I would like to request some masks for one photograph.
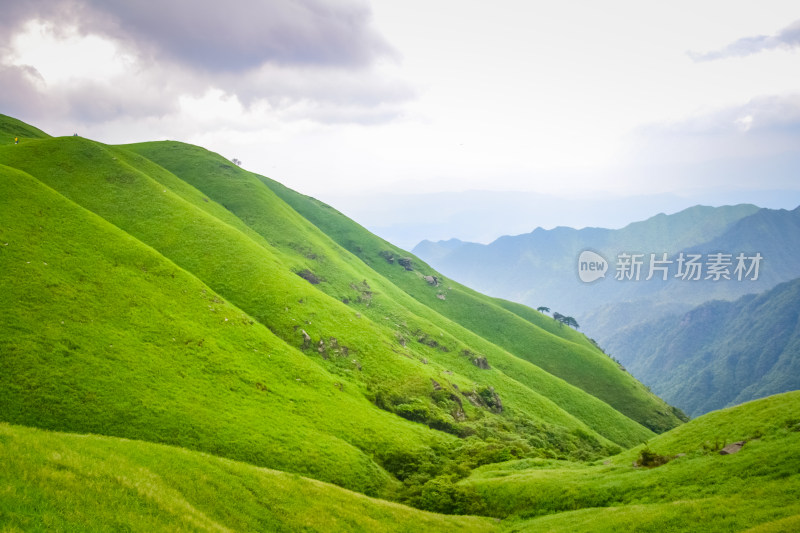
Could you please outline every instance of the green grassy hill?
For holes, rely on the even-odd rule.
[[[4,531],[171,531],[260,531],[283,532],[310,531],[413,532],[418,531],[457,532],[498,531],[497,521],[487,518],[438,515],[367,497],[332,485],[290,474],[174,447],[103,436],[56,433],[0,423],[0,487],[0,528]]]
[[[507,518],[517,531],[690,531],[701,527],[705,531],[741,531],[761,525],[766,529],[780,531],[781,524],[795,524],[800,511],[800,462],[796,453],[800,446],[800,392],[791,392],[710,413],[648,441],[647,449],[670,460],[665,464],[651,468],[630,466],[640,459],[642,445],[609,460],[590,465],[559,461],[525,460],[481,467],[462,483],[474,488],[484,499],[485,511],[494,516]],[[747,442],[739,452],[731,455],[719,455],[719,449],[738,440]]]
[[[657,432],[666,430],[680,423],[672,409],[624,372],[584,336],[527,307],[482,295],[440,274],[416,257],[387,243],[329,206],[314,199],[296,193],[274,181],[261,177],[264,182],[300,213],[331,237],[416,300],[524,360],[528,361],[597,397],[634,420]],[[548,394],[551,398],[559,396],[552,389]],[[435,279],[435,284],[431,284],[426,277]]]
[[[44,132],[30,125],[12,117],[0,114],[0,145],[5,145],[12,144],[17,137],[20,143],[24,143],[31,139],[38,139],[49,138],[50,136]]]
[[[420,487],[434,478],[491,461],[531,456],[592,458],[652,437],[652,432],[605,402],[497,344],[416,299],[335,242],[275,194],[261,179],[200,148],[169,142],[123,147],[106,146],[80,137],[39,137],[0,147],[2,194],[0,279],[9,288],[1,297],[2,388],[7,399],[0,407],[0,420],[69,432],[89,432],[172,444],[310,476],[360,491],[413,501]],[[486,304],[517,321],[515,334],[537,343],[549,358],[589,358],[613,370],[607,388],[618,382],[644,390],[575,332],[543,329],[485,299]],[[643,393],[641,412],[665,426],[678,424],[664,402]],[[6,119],[7,130],[18,129],[17,121]],[[412,271],[421,287],[430,287]]]
[[[595,505],[623,507],[626,519],[636,520],[636,504],[664,506],[685,489],[691,499],[698,493],[687,480],[714,459],[702,451],[658,468],[672,473],[667,485],[641,501],[634,496],[658,481],[626,466],[640,452],[635,448],[600,465],[604,458],[647,441],[658,452],[705,418],[682,426],[676,411],[656,397],[580,334],[527,307],[483,296],[440,275],[419,259],[382,241],[328,206],[240,168],[201,148],[171,141],[112,147],[78,137],[54,138],[0,114],[0,133],[21,136],[21,143],[0,145],[0,468],[0,530],[51,529],[469,531],[538,528],[540,515]],[[795,396],[775,398],[774,422],[742,451],[764,449],[760,460],[770,465],[757,480],[764,488],[766,507],[741,524],[791,520],[792,504],[776,512],[777,489],[794,496],[793,459],[771,443],[797,444],[782,408],[795,408]],[[553,495],[560,485],[577,491],[540,505],[526,479],[528,469],[553,471],[541,487]],[[453,514],[476,514],[505,519],[440,516],[417,509]],[[580,519],[565,513],[562,528]],[[575,475],[592,478],[583,489]],[[399,501],[418,509],[369,497]]]
[[[389,317],[395,326],[394,335],[405,342],[414,339],[429,343],[439,329],[438,347],[483,358],[527,387],[522,395],[543,394],[605,436],[625,446],[642,437],[642,433],[607,407],[553,378],[553,374],[596,396],[629,417],[657,431],[662,431],[679,423],[668,406],[648,392],[580,335],[535,312],[523,319],[500,308],[495,301],[449,281],[426,266],[423,274],[386,261],[387,254],[425,266],[417,259],[379,239],[328,206],[297,194],[271,180],[236,168],[223,159],[202,149],[176,143],[146,143],[126,147],[161,165],[223,205],[292,260],[296,271],[307,270],[320,280],[319,288],[379,322]],[[462,356],[460,368],[475,379],[486,379],[487,372],[469,366]],[[369,260],[367,249],[374,249],[378,262]],[[437,285],[425,280],[424,275],[437,278]],[[619,432],[622,427],[630,428],[629,437]],[[539,369],[525,364],[520,359],[534,363]],[[342,238],[342,232],[350,232],[349,238]],[[220,167],[226,172],[221,180]],[[354,256],[338,245],[344,245]]]
[[[299,472],[369,493],[380,493],[392,479],[375,461],[388,462],[394,457],[431,452],[431,446],[445,447],[456,438],[408,422],[376,408],[354,387],[345,385],[190,274],[114,226],[64,198],[27,174],[2,167],[0,183],[4,200],[0,216],[2,248],[2,334],[0,338],[0,387],[3,391],[0,415],[4,421],[65,431],[98,433],[179,445],[261,465]]]
[[[470,516],[452,516],[430,513],[375,499],[325,483],[185,449],[110,437],[56,433],[0,423],[0,487],[0,523],[6,531],[48,530],[145,531],[516,531],[718,531],[791,532],[800,522],[800,471],[796,451],[800,445],[800,393],[788,393],[707,415],[653,439],[648,448],[662,455],[685,454],[655,468],[628,466],[641,453],[641,446],[610,460],[589,464],[538,459],[495,464],[479,468],[462,484],[474,487],[477,495],[469,504],[503,520]],[[714,447],[739,440],[748,440],[738,454],[721,456]],[[443,494],[432,490],[427,496],[435,501]]]

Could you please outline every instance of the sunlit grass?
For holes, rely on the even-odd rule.
[[[0,526],[1,530],[94,531],[320,531],[406,532],[425,531],[494,531],[498,527],[492,519],[437,515],[372,498],[311,479],[183,449],[115,438],[54,433],[0,423]]]

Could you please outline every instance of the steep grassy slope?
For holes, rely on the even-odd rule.
[[[6,421],[68,431],[85,431],[176,444],[266,466],[299,472],[369,493],[381,493],[395,482],[374,461],[385,464],[446,447],[455,438],[406,421],[373,407],[356,388],[345,385],[185,271],[106,222],[70,202],[26,174],[2,167],[0,224],[2,293],[0,297],[0,388],[3,392],[0,415]]]
[[[519,531],[621,531],[683,531],[696,529],[701,522],[704,531],[722,531],[741,530],[786,519],[800,514],[800,463],[796,452],[800,447],[800,391],[755,401],[733,408],[710,413],[651,440],[648,450],[669,457],[684,454],[657,468],[630,467],[642,451],[641,446],[601,464],[590,466],[576,463],[534,460],[512,462],[479,468],[464,484],[472,485],[484,498],[488,511],[497,516],[525,518],[540,515],[550,515],[516,523]],[[748,441],[735,455],[720,455],[717,451],[723,444],[742,440]]]
[[[788,394],[707,416],[658,436],[597,397],[609,393],[616,405],[660,429],[678,423],[673,413],[581,335],[526,307],[481,296],[440,276],[423,263],[371,235],[330,208],[241,169],[202,149],[171,142],[113,148],[81,138],[32,137],[19,145],[0,146],[0,494],[0,523],[5,529],[266,530],[327,530],[402,531],[584,529],[694,529],[708,517],[718,520],[709,529],[791,526],[798,510],[798,395]],[[654,470],[629,467],[642,450],[637,447],[601,464],[602,456],[648,439],[655,454],[688,454]],[[481,513],[506,520],[438,516],[348,492],[343,487],[446,513]],[[724,459],[713,453],[715,443],[754,437],[739,454]],[[596,397],[575,385],[593,374]],[[20,425],[103,436],[48,433]],[[535,361],[571,378],[572,384],[543,370]]]
[[[13,143],[15,138],[19,138],[19,142],[23,144],[30,139],[39,139],[51,137],[48,134],[34,127],[15,118],[0,114],[0,145],[7,145]]]
[[[65,431],[98,433],[169,443],[310,476],[371,494],[383,494],[424,506],[424,485],[438,476],[459,478],[477,464],[525,456],[592,457],[644,440],[653,434],[597,399],[505,351],[420,304],[345,251],[282,202],[261,181],[254,181],[266,196],[258,207],[273,213],[272,223],[285,225],[276,235],[262,230],[268,226],[215,200],[154,163],[125,149],[70,137],[37,139],[0,148],[0,161],[26,171],[3,167],[1,239],[2,285],[12,287],[1,296],[3,420]],[[240,170],[210,155],[223,183]],[[312,268],[326,278],[316,286],[297,274]],[[295,235],[299,248],[277,238]],[[491,369],[475,363],[480,357],[489,357]]]
[[[0,487],[0,527],[5,531],[170,531],[266,531],[281,532],[314,531],[412,532],[417,531],[497,531],[497,525],[491,519],[437,515],[374,499],[317,481],[183,449],[115,438],[54,433],[0,423]]]
[[[781,284],[763,294],[745,296],[733,302],[719,301],[709,302],[680,315],[673,315],[659,321],[642,324],[623,330],[609,340],[607,346],[632,372],[669,401],[696,416],[711,410],[790,390],[800,389],[800,279]]]
[[[533,440],[519,445],[569,453],[585,448],[599,450],[609,443],[544,396],[494,372],[481,373],[479,382],[464,378],[448,369],[458,364],[468,372],[478,371],[459,354],[467,349],[456,344],[453,351],[432,336],[445,337],[445,331],[414,328],[410,334],[423,335],[428,342],[407,343],[398,334],[396,321],[370,320],[295,274],[297,267],[284,252],[257,236],[250,235],[232,220],[228,224],[192,203],[206,204],[196,190],[191,200],[184,182],[169,190],[171,182],[161,175],[158,180],[126,162],[127,153],[74,137],[27,144],[26,150],[10,150],[5,154],[12,163],[29,171],[64,194],[153,247],[259,321],[285,341],[316,356],[334,375],[365,387],[367,397],[379,405],[412,419],[462,436],[482,431],[488,426],[493,433],[509,431],[495,421],[502,408],[490,386],[509,393],[510,407],[502,417],[528,432]],[[435,362],[433,357],[443,351],[451,362],[447,368]],[[631,431],[624,439],[640,438],[643,430],[629,423]],[[363,288],[359,277],[349,277],[350,284]],[[435,383],[447,382],[447,389],[437,391]],[[507,439],[518,440],[516,429]],[[545,442],[537,434],[551,435]],[[424,356],[433,358],[425,365]]]
[[[583,337],[568,328],[560,328],[550,319],[543,316],[534,318],[534,312],[517,307],[510,303],[488,298],[443,276],[421,261],[375,236],[327,205],[294,192],[267,178],[260,178],[301,214],[375,270],[421,303],[519,357],[532,363],[594,395],[634,420],[655,431],[663,431],[681,423],[671,408],[647,390]],[[425,280],[425,276],[435,278],[434,285]]]
[[[389,320],[395,335],[405,351],[419,352],[420,348],[435,347],[419,355],[429,362],[441,362],[446,369],[494,387],[502,398],[509,398],[518,403],[527,403],[541,394],[581,420],[594,430],[621,445],[629,445],[647,438],[641,427],[602,403],[536,367],[522,361],[411,297],[383,276],[346,251],[289,207],[261,182],[267,179],[231,166],[218,156],[201,149],[176,143],[147,143],[125,147],[157,162],[223,205],[294,261],[296,268],[312,271],[320,281],[318,287],[379,323]],[[551,335],[508,313],[506,319],[517,320],[518,333],[539,344],[555,343],[561,354],[577,350],[573,345],[550,339]],[[437,289],[415,273],[409,279],[417,289],[430,293],[432,303],[439,303]],[[551,324],[553,332],[581,346],[591,346],[583,336]],[[476,358],[482,358],[495,369],[504,371],[505,376],[475,365]],[[541,408],[536,408],[538,418],[549,419]],[[362,237],[366,246],[372,236],[366,232]],[[553,321],[535,313],[543,323]],[[220,176],[220,167],[225,167],[224,178]]]

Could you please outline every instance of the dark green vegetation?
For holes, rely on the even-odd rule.
[[[444,277],[417,258],[377,238],[330,207],[245,170],[206,150],[172,141],[112,147],[77,137],[55,138],[0,115],[0,419],[0,455],[7,468],[1,476],[0,525],[26,529],[196,529],[429,530],[497,528],[491,519],[447,518],[368,498],[364,494],[444,513],[497,515],[493,502],[466,479],[476,467],[512,460],[571,461],[576,467],[612,455],[681,424],[675,410],[648,391],[580,333],[526,307],[481,295]],[[19,146],[6,140],[19,131]]]
[[[694,416],[719,408],[786,391],[800,389],[800,279],[781,284],[763,294],[745,296],[733,302],[721,301],[708,302],[682,315],[672,315],[656,321],[632,326],[622,330],[607,341],[607,347],[629,370],[651,386],[655,392]]]

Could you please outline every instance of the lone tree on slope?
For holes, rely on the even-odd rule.
[[[565,324],[576,329],[576,331],[580,327],[576,320],[572,317],[563,315],[561,313],[555,312],[552,318],[561,324]]]

